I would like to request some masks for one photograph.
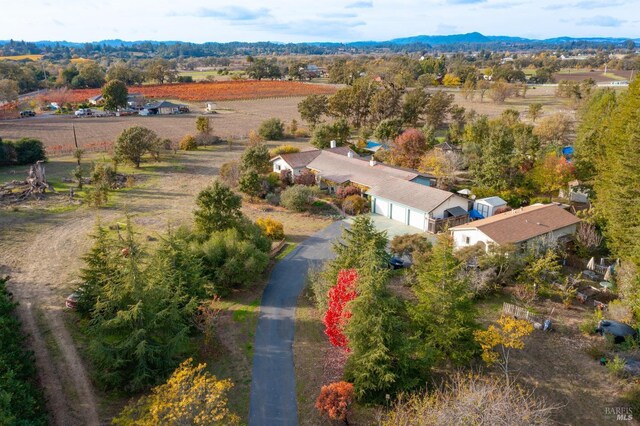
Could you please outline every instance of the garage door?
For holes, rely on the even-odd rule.
[[[391,217],[392,219],[403,223],[406,224],[406,212],[407,212],[405,207],[401,207],[396,205],[392,205],[392,213]]]
[[[377,214],[388,217],[389,215],[389,203],[386,201],[378,199],[375,200],[374,212]]]
[[[413,227],[417,228],[421,230],[424,230],[424,225],[425,217],[424,213],[410,210],[409,213],[409,225]]]

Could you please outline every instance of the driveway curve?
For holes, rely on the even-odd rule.
[[[300,292],[304,288],[308,270],[311,265],[319,264],[333,257],[331,243],[340,236],[342,228],[347,225],[342,221],[337,221],[312,236],[303,242],[275,266],[263,294],[255,338],[251,390],[250,399],[249,426],[281,426],[298,424],[295,377],[293,358],[293,345],[295,326],[295,310]]]

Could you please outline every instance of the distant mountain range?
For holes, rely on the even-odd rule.
[[[469,44],[488,43],[509,43],[513,44],[522,43],[528,43],[553,44],[577,42],[608,43],[619,44],[629,40],[629,38],[617,38],[595,37],[585,38],[563,37],[544,39],[531,39],[518,37],[502,36],[486,36],[477,32],[453,35],[435,36],[420,35],[412,37],[392,39],[388,43],[399,44],[407,44],[420,43],[434,45],[458,44],[463,43]],[[635,39],[630,39],[636,42],[640,42],[640,38]]]
[[[398,38],[386,41],[359,41],[343,43],[327,42],[291,43],[288,44],[330,46],[340,45],[358,47],[362,46],[385,45],[400,45],[421,44],[435,46],[462,44],[493,44],[497,43],[512,44],[528,44],[553,45],[577,42],[600,43],[621,44],[630,39],[640,44],[640,38],[581,37],[560,37],[545,39],[532,39],[519,37],[501,36],[487,36],[477,32],[464,34],[446,35],[421,35],[403,38]],[[144,44],[159,45],[171,45],[190,42],[172,41],[158,41],[150,40],[128,41],[117,39],[89,42],[52,41],[46,40],[30,42],[38,46],[54,46],[81,47],[87,43],[105,45],[112,47],[131,46]],[[216,44],[257,44],[262,43],[285,44],[274,42],[233,42],[225,43],[209,42]],[[0,45],[8,44],[10,40],[0,40]],[[207,43],[189,43],[198,45]]]

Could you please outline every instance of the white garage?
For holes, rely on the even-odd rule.
[[[422,212],[414,210],[409,210],[409,225],[416,228],[423,230],[425,229],[425,216],[424,212]]]
[[[391,218],[402,223],[407,224],[407,209],[404,207],[399,205],[393,204],[392,205],[391,214]]]
[[[389,217],[389,202],[385,200],[383,200],[376,198],[374,204],[374,213],[387,217]]]

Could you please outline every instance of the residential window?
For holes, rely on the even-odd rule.
[[[465,235],[464,240],[465,244],[468,245],[470,244],[470,237],[466,236]]]
[[[275,169],[276,171],[280,171],[281,170],[281,166],[279,164],[275,164]]]

